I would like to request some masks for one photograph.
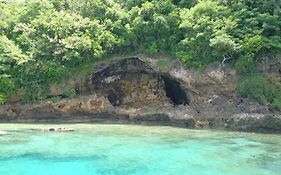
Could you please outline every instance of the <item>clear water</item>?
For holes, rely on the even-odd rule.
[[[167,127],[153,127],[125,125],[66,125],[62,126],[0,124],[0,130],[8,131],[8,135],[0,136],[0,175],[281,175],[281,135],[270,135],[232,132],[191,130]],[[67,132],[63,133],[53,132],[42,132],[36,129],[50,127],[63,127],[74,128],[75,132]]]

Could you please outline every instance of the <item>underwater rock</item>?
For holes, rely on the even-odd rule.
[[[42,129],[41,130],[41,131],[48,132],[65,132],[74,131],[74,129],[64,128],[46,128],[48,129],[44,128]]]
[[[230,117],[227,122],[227,128],[232,129],[230,130],[250,131],[254,131],[265,132],[263,131],[270,132],[281,132],[281,115],[269,115],[254,113],[240,113],[242,114],[237,114]]]

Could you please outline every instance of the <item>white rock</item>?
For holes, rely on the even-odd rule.
[[[0,131],[0,137],[2,135],[6,135],[8,133],[4,131]]]

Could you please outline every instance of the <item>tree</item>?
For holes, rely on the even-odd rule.
[[[130,15],[132,23],[131,26],[133,26],[132,29],[134,45],[135,48],[139,48],[150,54],[154,54],[159,52],[168,51],[166,50],[172,51],[175,47],[179,37],[179,17],[178,8],[168,0],[162,0],[160,4],[159,1],[150,1],[152,2],[147,1],[142,4],[141,7],[135,7],[130,10]]]
[[[15,80],[17,73],[17,71],[20,66],[28,61],[26,56],[24,55],[20,49],[13,41],[9,40],[6,36],[2,35],[0,35],[0,85],[0,104],[2,104],[6,102],[8,96],[12,95],[16,89]]]
[[[236,27],[237,23],[236,19],[231,15],[230,9],[223,5],[218,2],[211,0],[201,1],[195,6],[190,9],[183,9],[180,16],[182,21],[180,26],[185,32],[184,38],[181,42],[181,50],[178,54],[182,59],[184,61],[189,61],[194,62],[194,64],[202,65],[218,60],[223,62],[227,59],[231,58],[232,54],[239,51],[240,46],[235,37],[232,37],[231,30]]]

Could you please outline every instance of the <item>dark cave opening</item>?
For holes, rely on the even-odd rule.
[[[176,80],[171,78],[168,76],[162,76],[162,77],[164,81],[165,85],[166,96],[175,104],[173,105],[189,105],[190,103],[190,101],[187,94],[183,88],[181,87],[180,82]]]
[[[120,91],[117,91],[116,89],[112,89],[106,93],[108,94],[107,97],[110,103],[114,106],[120,106],[122,102],[122,93],[121,95]]]

